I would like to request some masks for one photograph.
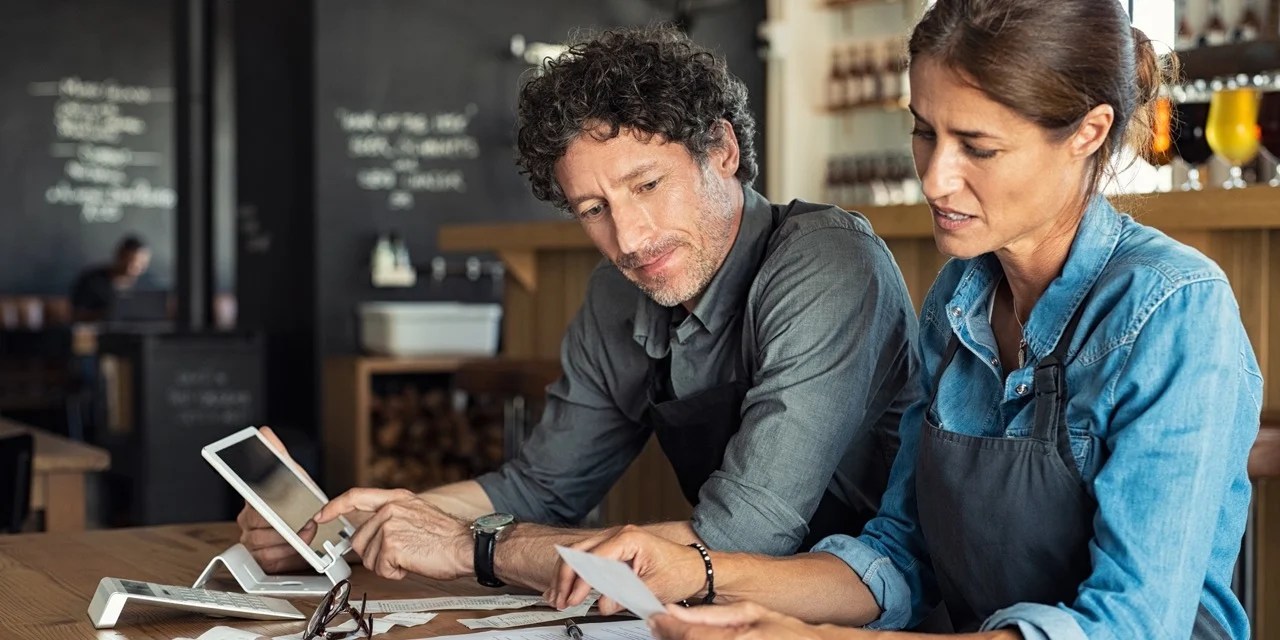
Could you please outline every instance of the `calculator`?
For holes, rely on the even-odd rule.
[[[263,620],[289,620],[302,619],[306,617],[287,600],[243,594],[166,585],[108,577],[101,580],[88,609],[88,614],[95,628],[110,628],[115,625],[126,603],[133,601],[143,604],[223,616]]]

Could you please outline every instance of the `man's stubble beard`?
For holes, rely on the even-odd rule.
[[[659,305],[673,307],[698,297],[704,292],[727,255],[726,245],[731,245],[734,238],[728,238],[734,217],[727,186],[707,167],[702,171],[700,194],[697,210],[698,221],[695,227],[703,245],[699,247],[671,236],[658,239],[641,251],[622,256],[614,263],[628,279]],[[643,281],[634,272],[654,257],[662,255],[682,246],[689,250],[685,268],[673,278],[662,277],[655,280]]]

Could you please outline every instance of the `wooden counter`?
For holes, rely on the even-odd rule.
[[[115,639],[123,640],[193,638],[215,626],[229,626],[273,637],[302,631],[305,621],[264,622],[232,618],[217,618],[165,608],[127,605],[114,630],[94,630],[86,612],[100,578],[115,577],[189,587],[211,558],[238,540],[238,529],[234,523],[209,523],[72,533],[0,536],[0,638],[32,640]],[[369,599],[437,597],[451,595],[488,595],[495,592],[467,579],[448,582],[432,581],[414,576],[398,581],[378,578],[356,562],[350,579],[355,597],[367,592]],[[484,617],[504,612],[446,611],[427,624],[410,628],[398,626],[377,638],[398,639],[469,633],[456,619]],[[208,588],[239,592],[239,588],[224,570]],[[291,599],[300,612],[311,614],[317,600]]]
[[[75,531],[85,529],[86,512],[85,475],[90,472],[104,471],[110,467],[110,455],[103,449],[53,434],[43,430],[0,418],[0,438],[31,432],[34,437],[31,507],[33,511],[41,510],[45,511],[45,527],[47,531]]]

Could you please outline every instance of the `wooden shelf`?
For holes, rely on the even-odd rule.
[[[844,7],[852,5],[869,4],[896,4],[901,0],[822,0],[821,6],[832,9]]]
[[[834,115],[840,115],[854,112],[869,111],[902,112],[907,111],[907,98],[900,99],[890,99],[860,103],[852,105],[836,107],[828,106],[824,107],[824,112]]]
[[[366,374],[433,373],[450,373],[456,371],[465,361],[476,358],[473,356],[396,357],[387,356],[354,356],[349,359]]]
[[[480,251],[523,251],[569,249],[594,249],[592,242],[584,233],[579,222],[572,220],[549,220],[551,221],[441,226],[438,234],[438,245],[441,251],[457,252]]]
[[[1242,73],[1249,75],[1275,71],[1280,71],[1280,39],[1269,39],[1207,47],[1203,47],[1178,52],[1183,79],[1192,80],[1232,76]]]
[[[1217,189],[1201,191],[1128,195],[1113,197],[1112,201],[1119,210],[1129,213],[1145,224],[1167,231],[1193,230],[1197,231],[1259,229],[1280,229],[1280,188],[1255,186],[1238,190]],[[879,237],[887,239],[903,239],[932,237],[933,223],[926,204],[877,207],[846,206],[867,215]]]
[[[372,478],[369,466],[372,454],[370,412],[372,397],[371,378],[377,375],[454,373],[466,362],[477,358],[449,357],[334,356],[325,360],[323,370],[323,437],[325,445],[325,472],[327,488],[335,494],[354,486],[369,486]]]

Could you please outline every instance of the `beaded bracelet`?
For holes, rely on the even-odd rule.
[[[687,545],[698,551],[703,559],[706,575],[706,587],[707,593],[700,604],[707,605],[713,604],[716,593],[714,589],[714,574],[709,553],[705,546],[697,542]],[[687,599],[680,603],[684,606],[691,606]]]

